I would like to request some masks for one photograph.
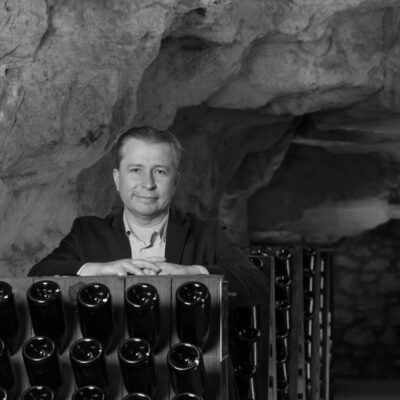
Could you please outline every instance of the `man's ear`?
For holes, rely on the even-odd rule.
[[[119,191],[119,180],[120,174],[118,169],[114,168],[113,171],[113,178],[115,186],[117,191]]]

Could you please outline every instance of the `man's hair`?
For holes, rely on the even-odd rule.
[[[120,135],[115,146],[114,160],[115,168],[119,169],[120,164],[122,157],[122,148],[127,141],[132,138],[150,143],[165,143],[170,144],[174,154],[174,164],[178,172],[182,156],[182,145],[174,134],[166,130],[162,130],[149,126],[143,126],[141,127],[136,127],[130,128]]]

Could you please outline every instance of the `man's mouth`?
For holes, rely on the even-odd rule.
[[[156,198],[158,197],[145,196],[137,195],[133,195],[133,196],[138,198],[142,200],[149,201],[158,199]]]

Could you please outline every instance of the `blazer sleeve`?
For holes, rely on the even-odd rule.
[[[229,297],[231,306],[240,307],[245,307],[260,304],[264,304],[268,301],[269,295],[269,285],[265,274],[254,265],[242,251],[228,231],[224,223],[218,219],[216,226],[216,265],[207,265],[206,267],[211,274],[223,274],[228,282]]]
[[[80,218],[77,218],[74,222],[71,230],[61,242],[58,247],[42,260],[35,264],[28,273],[28,276],[43,276],[66,275],[76,275],[77,272],[85,262],[80,259],[80,237],[81,227]]]

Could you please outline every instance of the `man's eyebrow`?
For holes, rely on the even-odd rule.
[[[157,164],[150,167],[153,168],[159,168],[170,169],[171,167],[171,166],[164,164]],[[125,166],[127,166],[127,168],[134,167],[143,167],[144,165],[140,163],[129,163]]]
[[[170,167],[169,165],[159,164],[156,165],[152,168],[160,168],[169,169]]]
[[[127,167],[138,166],[144,166],[142,164],[138,163],[129,163],[128,165],[127,163]]]

